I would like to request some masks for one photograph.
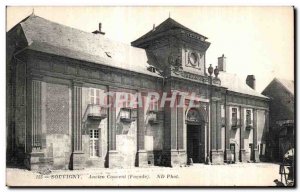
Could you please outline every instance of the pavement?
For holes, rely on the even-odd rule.
[[[38,172],[25,170],[26,169],[8,168],[6,170],[6,184],[9,186],[275,186],[274,180],[277,179],[280,181],[279,168],[279,164],[269,163],[240,163],[236,164],[212,165],[197,164],[187,167],[177,167],[173,168],[167,167],[158,167],[136,168],[136,167],[124,169],[109,169],[105,168],[101,169],[69,170],[46,170]]]

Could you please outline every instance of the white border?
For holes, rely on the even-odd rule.
[[[92,0],[73,0],[69,2],[58,0],[49,1],[31,0],[23,1],[25,0],[17,0],[11,1],[5,0],[0,2],[0,15],[1,13],[0,26],[3,28],[0,30],[1,36],[1,55],[0,57],[2,61],[1,63],[0,78],[0,87],[2,91],[0,96],[1,110],[0,122],[2,122],[1,127],[0,125],[1,130],[0,149],[1,149],[0,153],[2,157],[0,159],[1,172],[0,183],[1,181],[0,187],[1,191],[15,190],[17,189],[8,189],[5,185],[5,168],[6,162],[5,155],[6,151],[5,146],[6,137],[5,132],[6,128],[5,124],[6,120],[6,115],[5,92],[6,88],[5,59],[6,55],[5,54],[6,19],[6,6],[28,6],[32,5],[39,6],[54,6],[100,6],[153,6],[196,6],[194,5],[203,6],[214,6],[219,5],[229,6],[231,5],[248,6],[252,5],[257,6],[290,6],[294,5],[296,9],[300,7],[300,0],[275,0],[271,1],[263,0],[231,0],[227,1],[215,0],[184,0],[186,1],[178,0],[153,0],[150,2],[134,0],[104,0],[100,1]],[[30,191],[33,189],[20,189],[18,191]],[[48,190],[63,191],[63,189],[46,189]],[[296,26],[299,26],[299,19],[296,19]],[[299,130],[297,130],[297,138],[299,138]],[[299,55],[299,48],[296,53],[296,55]],[[119,190],[117,189],[105,189],[108,190]],[[299,66],[297,69],[297,73],[299,73]],[[298,155],[300,151],[296,148]],[[297,158],[299,164],[299,154]],[[137,189],[140,190],[148,190],[146,189]],[[294,43],[298,44],[298,40]],[[80,190],[87,190],[85,189],[77,189]],[[299,83],[297,87],[299,90]],[[297,178],[297,185],[299,185]],[[70,190],[76,190],[75,188]],[[93,190],[99,190],[98,188]]]

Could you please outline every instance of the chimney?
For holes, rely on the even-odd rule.
[[[102,23],[99,23],[99,30],[97,30],[91,33],[98,34],[105,35],[105,32],[102,32]]]
[[[220,57],[218,57],[218,67],[219,71],[222,71],[226,72],[226,56],[225,58],[224,54]]]
[[[256,85],[255,80],[255,76],[253,75],[248,75],[246,79],[246,84],[250,87],[255,90]]]

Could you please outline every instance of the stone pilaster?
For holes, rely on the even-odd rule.
[[[185,137],[184,130],[184,123],[185,125],[184,118],[184,109],[183,105],[184,101],[181,95],[178,95],[177,99],[177,103],[178,105],[176,110],[177,116],[177,152],[171,152],[173,155],[173,160],[172,158],[173,164],[172,162],[173,166],[181,166],[187,163],[187,157],[186,150],[184,146],[184,135]]]
[[[177,97],[177,102],[172,106],[170,106],[170,101],[168,100],[166,101],[165,108],[165,119],[164,140],[165,138],[164,145],[164,153],[163,151],[164,157],[164,165],[174,167],[179,166],[185,164],[187,160],[185,151],[184,149],[180,149],[183,145],[183,140],[181,141],[183,137],[183,108],[179,108],[176,106],[178,103],[180,99],[179,98],[181,97]],[[179,128],[178,130],[178,123],[180,123]]]
[[[44,154],[41,149],[41,86],[42,82],[40,80],[34,79],[34,77],[33,76],[31,80],[30,78],[30,91],[29,112],[29,128],[27,131],[28,142],[27,143],[30,147],[28,148],[31,148],[31,152],[27,154],[26,155],[25,161],[25,165],[28,169],[32,170],[36,170],[40,169],[41,165],[41,161],[40,161],[44,156]]]
[[[216,105],[216,148],[219,152],[220,151],[222,150],[221,139],[221,107],[220,102],[217,102]]]
[[[253,154],[252,152],[253,156],[252,158],[254,162],[258,162],[260,161],[259,156],[257,142],[257,127],[258,129],[257,124],[257,109],[253,109]]]
[[[244,142],[245,132],[245,118],[244,120],[245,109],[244,107],[240,107],[240,126],[241,124],[240,129],[240,152],[239,154],[240,158],[240,162],[247,162],[247,158],[246,158]]]
[[[225,157],[227,162],[231,161],[231,157],[230,144],[230,132],[231,128],[230,117],[230,107],[228,106],[224,106],[226,107],[225,112],[225,125],[226,123],[225,132]]]
[[[211,116],[211,123],[212,127],[211,128],[212,132],[211,139],[212,144],[211,155],[211,160],[212,164],[223,164],[224,162],[224,154],[222,149],[221,148],[221,108],[220,101],[216,100],[218,101],[213,101],[211,107],[212,105]]]
[[[114,96],[110,97],[108,97],[108,102],[110,103],[110,107],[108,110],[108,119],[109,123],[108,132],[109,137],[108,146],[109,147],[108,154],[108,158],[106,163],[109,168],[121,167],[120,166],[120,159],[118,151],[116,149],[116,116],[115,93]],[[108,89],[109,92],[116,92],[117,90],[116,88],[110,87]]]
[[[143,106],[138,106],[137,113],[138,117],[137,122],[137,166],[140,167],[144,167],[148,166],[148,155],[145,149],[145,118],[144,116],[145,106],[141,105]],[[142,98],[146,97],[146,93],[142,93]],[[143,98],[142,101],[137,103],[141,103],[143,102]]]
[[[170,166],[173,167],[179,166],[178,156],[177,141],[177,108],[175,103],[175,106],[169,106],[170,104],[168,101],[167,107],[171,108],[170,109],[170,123],[169,127],[170,131],[170,137],[171,135],[170,142],[171,146],[170,153]]]
[[[180,150],[185,150],[184,147],[184,122],[185,124],[184,119],[184,110],[183,105],[179,105],[181,106],[177,107],[177,149]],[[181,98],[179,96],[179,102]]]
[[[170,106],[171,114],[170,113],[171,118],[170,116],[171,124],[170,122],[171,136],[171,150],[177,150],[177,122],[176,124],[177,118],[177,110],[176,106]]]
[[[27,137],[29,137],[30,141],[31,142],[26,142],[31,145],[31,152],[26,154],[25,163],[25,165],[28,169],[33,170],[39,170],[47,168],[51,168],[51,166],[53,162],[51,158],[47,158],[44,153],[43,148],[46,145],[42,145],[42,84],[41,77],[32,76],[30,82],[31,83],[29,87],[30,89],[30,99],[29,103],[28,103],[30,107],[28,111],[30,112],[29,115],[29,124],[31,129],[27,130],[26,135],[27,133]]]
[[[85,159],[84,158],[84,154],[82,150],[82,99],[82,83],[78,82],[73,82],[72,95],[72,114],[73,140],[72,167],[73,170],[78,169],[83,169],[84,167],[84,163]]]
[[[32,93],[32,104],[31,123],[32,127],[31,125],[32,130],[31,131],[32,147],[32,151],[40,151],[41,149],[41,130],[42,126],[41,121],[42,120],[41,115],[41,87],[42,81],[32,80],[32,85],[31,89]]]
[[[216,151],[216,103],[215,101],[211,101],[210,119],[211,123],[210,121],[211,129],[211,151]]]

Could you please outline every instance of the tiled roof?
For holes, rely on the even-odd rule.
[[[149,65],[145,49],[136,48],[129,45],[114,41],[108,39],[102,35],[99,35],[83,31],[59,24],[34,15],[32,15],[20,22],[21,25],[27,40],[29,49],[48,53],[71,58],[104,65],[145,74],[155,76],[159,76],[158,74],[148,71],[147,68]]]
[[[232,74],[227,72],[220,71],[219,77],[221,80],[221,85],[224,87],[228,88],[229,91],[255,96],[265,98],[269,98],[257,92],[248,86],[245,81],[242,81],[236,74]]]
[[[182,25],[176,21],[171,18],[169,18],[167,19],[159,25],[153,30],[150,31],[141,37],[136,40],[132,42],[132,45],[135,45],[135,41],[136,42],[147,39],[147,38],[163,32],[174,29],[182,29],[198,35],[204,38],[205,39],[207,39],[208,38],[204,36],[196,32],[195,32],[188,28]]]
[[[160,77],[158,74],[148,71],[147,69],[150,65],[157,66],[156,62],[144,49],[133,47],[129,45],[113,41],[108,39],[104,36],[86,32],[66,26],[50,21],[35,15],[32,15],[19,22],[24,32],[28,44],[28,48],[34,50],[70,58],[113,67],[145,74],[153,76]],[[231,91],[244,94],[267,98],[246,85],[245,81],[240,80],[237,75],[224,72],[220,72],[219,79],[220,77],[222,86],[227,88]],[[162,31],[169,27],[181,28],[192,31],[170,18],[157,27],[156,31]]]

